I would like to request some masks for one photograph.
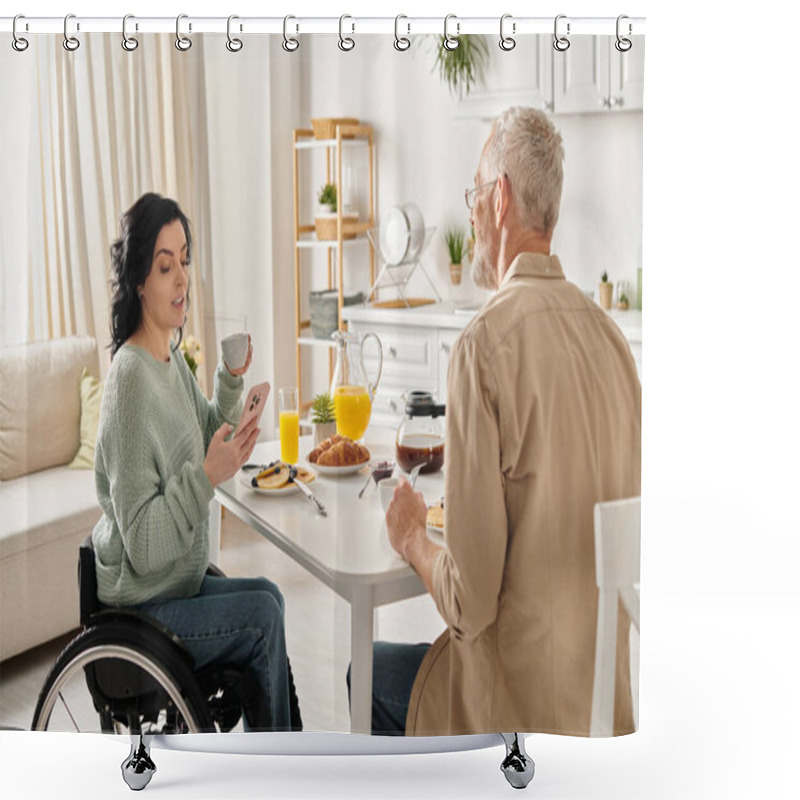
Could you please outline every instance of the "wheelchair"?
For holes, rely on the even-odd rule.
[[[78,571],[81,633],[64,648],[48,673],[35,708],[31,730],[85,731],[131,735],[131,759],[138,759],[128,776],[123,764],[123,776],[132,788],[144,788],[151,776],[146,742],[153,736],[165,734],[229,732],[241,721],[243,708],[253,730],[270,730],[269,710],[264,708],[249,670],[229,665],[210,665],[196,672],[191,653],[176,635],[157,620],[133,609],[105,607],[98,601],[94,549],[89,535],[79,547]],[[288,663],[292,731],[303,728],[291,670]],[[217,567],[210,565],[208,574],[224,576]],[[134,787],[130,781],[142,783]]]

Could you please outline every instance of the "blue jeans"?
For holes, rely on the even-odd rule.
[[[430,648],[430,644],[401,644],[377,641],[373,645],[372,735],[405,735],[405,723],[414,681],[424,656]],[[350,666],[347,675],[348,699],[350,695]]]
[[[193,656],[198,671],[210,664],[226,664],[249,670],[255,679],[263,706],[268,712],[273,730],[291,730],[290,701],[284,621],[284,600],[277,585],[265,578],[231,578],[206,575],[196,597],[165,600],[154,599],[134,607],[157,619],[173,631],[182,641]],[[256,723],[249,719],[246,706],[243,727],[250,731]]]

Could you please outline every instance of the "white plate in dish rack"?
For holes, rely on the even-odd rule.
[[[403,262],[408,251],[410,240],[410,230],[409,219],[401,207],[395,206],[384,213],[380,222],[379,239],[381,255],[388,266],[397,265]]]

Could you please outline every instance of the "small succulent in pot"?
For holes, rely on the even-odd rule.
[[[316,395],[312,400],[311,413],[311,421],[314,427],[314,440],[315,446],[336,433],[335,407],[332,399],[329,393],[325,392]]]
[[[450,258],[450,276],[452,285],[459,285],[461,282],[462,264],[464,254],[465,238],[463,231],[459,229],[449,229],[445,234],[445,240]]]
[[[328,183],[321,188],[318,197],[318,201],[321,206],[327,206],[330,213],[336,213],[337,209],[337,190],[335,184]]]
[[[608,279],[608,275],[605,270],[602,274],[601,281],[599,285],[599,292],[600,304],[603,309],[610,310],[612,305],[613,285]]]

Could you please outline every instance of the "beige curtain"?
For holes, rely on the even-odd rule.
[[[175,198],[194,225],[195,257],[192,269],[191,306],[185,332],[204,342],[203,320],[214,317],[213,308],[205,307],[211,271],[204,269],[203,253],[210,249],[207,221],[208,168],[202,121],[205,76],[203,55],[177,52],[170,34],[144,36],[136,52],[123,51],[118,34],[91,34],[83,36],[78,51],[66,52],[57,36],[32,40],[24,80],[35,81],[35,97],[26,99],[24,85],[11,93],[11,77],[2,85],[14,108],[31,110],[25,124],[30,138],[19,146],[27,149],[26,181],[18,196],[25,199],[25,210],[17,213],[22,223],[11,230],[4,226],[4,240],[20,238],[4,244],[2,264],[5,273],[24,252],[23,271],[3,276],[3,284],[17,300],[4,302],[4,344],[85,333],[97,338],[102,372],[108,367],[110,279],[109,245],[118,234],[119,216],[142,194],[150,190]],[[4,208],[10,201],[10,187],[4,179]],[[201,386],[206,387],[207,370],[197,371]]]

